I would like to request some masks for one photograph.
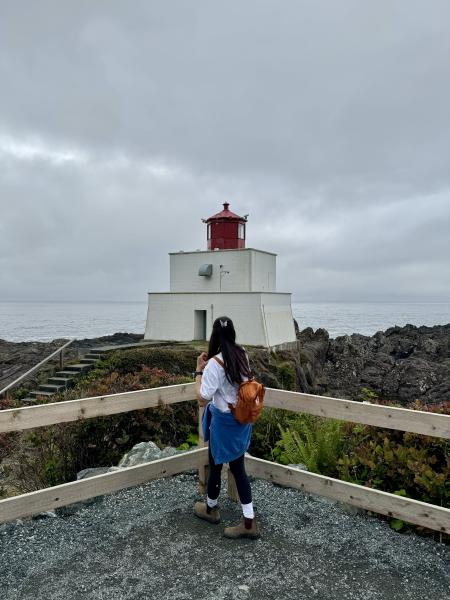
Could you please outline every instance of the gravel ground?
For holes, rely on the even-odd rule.
[[[392,531],[387,523],[365,515],[351,514],[323,499],[258,480],[252,482],[255,506],[262,529],[262,538],[258,540],[228,540],[221,535],[223,525],[210,525],[192,515],[192,504],[198,498],[196,477],[192,474],[185,474],[105,496],[88,504],[59,509],[57,518],[47,517],[0,525],[0,597],[4,600],[71,600],[218,599],[257,599],[390,600],[450,600],[450,559],[447,546],[413,535],[405,536]],[[222,491],[221,506],[223,523],[227,524],[239,518],[239,506],[227,500]]]

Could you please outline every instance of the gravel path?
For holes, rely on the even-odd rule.
[[[79,600],[212,599],[217,600],[246,599],[253,600],[278,599],[363,600],[450,600],[449,547],[415,535],[405,536],[392,531],[387,523],[362,515],[349,513],[323,499],[258,480],[253,481],[254,502],[264,535],[260,540],[231,540],[221,537],[222,525],[216,526],[201,521],[192,514],[192,503],[198,498],[196,477],[190,474],[155,481],[94,500],[91,504],[60,509],[56,518],[49,517],[0,525],[0,597],[4,600]],[[229,523],[239,518],[239,506],[227,500],[222,491],[221,502],[223,523]]]

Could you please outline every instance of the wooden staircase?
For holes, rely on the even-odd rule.
[[[75,385],[77,377],[89,371],[98,360],[102,358],[105,354],[113,351],[130,349],[135,348],[141,348],[145,346],[168,346],[173,345],[182,346],[187,344],[178,342],[152,340],[125,344],[113,345],[91,348],[89,352],[77,363],[64,365],[62,355],[60,357],[60,369],[45,382],[30,392],[28,397],[21,399],[21,403],[25,405],[32,405],[39,404],[38,399],[49,399],[54,395],[59,393]],[[75,340],[71,340],[63,346],[19,378],[0,391],[0,394],[7,392],[22,381],[32,373],[36,371]]]
[[[29,392],[29,396],[21,400],[22,403],[28,405],[36,404],[38,399],[49,398],[58,393],[75,385],[75,382],[78,376],[89,371],[93,366],[109,349],[98,348],[100,349],[93,349],[81,359],[78,363],[66,365],[63,370],[56,372],[53,376],[49,378],[47,382],[38,386],[38,388]]]

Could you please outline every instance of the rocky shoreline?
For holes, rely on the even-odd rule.
[[[330,339],[328,333],[322,329],[314,331],[309,328],[298,333],[302,357],[302,365],[300,375],[302,391],[351,399],[370,399],[370,393],[375,394],[378,400],[387,400],[406,405],[418,400],[425,404],[433,404],[450,401],[450,324],[431,327],[407,325],[403,327],[393,327],[370,336],[356,334]],[[366,396],[361,392],[367,389]]]
[[[393,327],[370,336],[355,334],[331,338],[326,330],[309,328],[296,332],[299,342],[299,358],[296,362],[297,389],[304,392],[350,399],[374,399],[391,401],[406,406],[417,400],[425,404],[434,404],[450,401],[450,324],[430,327],[407,325],[403,327]],[[0,389],[29,369],[63,344],[65,340],[54,340],[50,342],[10,342],[0,339]],[[133,343],[144,339],[142,334],[117,333],[113,335],[74,341],[64,353],[67,360],[75,360],[96,346]],[[43,378],[55,366],[50,363],[39,373]]]

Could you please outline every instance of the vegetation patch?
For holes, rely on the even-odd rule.
[[[197,430],[197,403],[193,401],[154,408],[144,409],[69,423],[64,423],[18,433],[12,438],[9,433],[6,440],[0,439],[0,453],[4,445],[3,455],[12,458],[3,468],[5,474],[18,490],[25,492],[74,480],[77,472],[85,468],[116,465],[124,453],[138,442],[152,440],[161,447],[169,445],[178,446],[188,440]],[[184,383],[192,381],[187,375],[192,369],[192,362],[196,355],[195,351],[182,352],[154,348],[111,353],[97,363],[94,369],[79,379],[76,386],[53,398],[53,402],[118,393]],[[154,365],[162,362],[171,372]]]

